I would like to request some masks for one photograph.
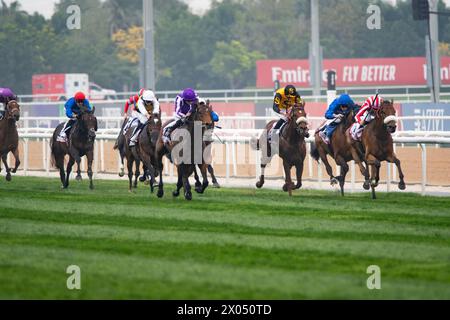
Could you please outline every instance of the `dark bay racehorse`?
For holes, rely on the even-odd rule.
[[[52,164],[56,166],[60,171],[60,177],[62,184],[62,188],[67,189],[69,185],[69,180],[73,165],[76,161],[78,167],[77,174],[77,180],[81,180],[81,174],[80,167],[81,157],[86,156],[88,164],[88,171],[87,171],[90,182],[90,189],[94,189],[92,177],[93,177],[92,165],[94,157],[94,144],[98,127],[97,119],[94,114],[95,112],[95,108],[91,111],[84,110],[76,117],[78,118],[73,127],[68,138],[68,143],[57,141],[57,138],[65,123],[61,123],[55,130],[51,142],[52,160]],[[64,165],[65,155],[69,155],[69,163],[68,161],[66,172],[64,170]]]
[[[325,166],[327,172],[330,177],[330,181],[332,185],[339,183],[342,196],[344,195],[344,191],[345,177],[349,170],[348,162],[354,160],[359,167],[361,172],[365,177],[364,189],[369,190],[369,177],[365,166],[361,163],[365,160],[360,154],[356,152],[347,139],[346,132],[352,125],[355,122],[354,117],[354,112],[352,109],[337,127],[334,132],[330,140],[330,145],[326,144],[319,136],[319,131],[316,131],[315,136],[315,141],[311,145],[311,156],[317,161],[320,159]],[[341,171],[340,176],[334,176],[332,168],[328,162],[327,155],[330,155],[335,161],[337,165],[341,166]]]
[[[370,179],[370,186],[372,190],[372,198],[376,199],[375,189],[378,185],[379,181],[379,173],[382,160],[393,163],[397,166],[400,180],[398,186],[399,190],[405,190],[406,186],[404,180],[404,175],[401,168],[400,161],[395,154],[393,150],[393,144],[392,133],[395,133],[397,126],[397,120],[393,101],[384,100],[379,110],[375,111],[375,118],[364,128],[360,142],[353,139],[350,134],[349,130],[347,130],[346,138],[351,145],[354,153],[358,153],[363,156],[368,166],[366,175],[368,175],[369,166],[371,168]]]
[[[257,142],[257,149],[261,149],[262,153],[261,162],[261,175],[259,180],[256,184],[256,188],[261,188],[264,184],[264,176],[265,168],[277,152],[283,161],[283,166],[285,174],[285,183],[283,187],[283,191],[288,192],[291,197],[293,190],[301,188],[302,184],[302,177],[304,160],[306,155],[306,150],[305,137],[309,137],[305,108],[304,104],[293,106],[288,115],[288,121],[278,139],[275,134],[271,144],[268,142],[267,137],[276,120],[269,122]],[[296,166],[297,185],[294,185],[291,178],[291,167]],[[278,150],[274,150],[273,146],[278,146]]]
[[[156,162],[156,146],[161,128],[162,125],[160,117],[154,117],[152,113],[152,116],[147,123],[141,132],[138,138],[137,148],[136,150],[138,155],[140,159],[144,165],[144,177],[148,178],[151,192],[153,193],[154,189],[155,173],[154,166]],[[130,179],[130,189],[131,187],[131,176]]]
[[[163,166],[162,159],[166,154],[174,163],[177,167],[178,179],[177,186],[177,190],[173,192],[173,196],[179,196],[181,188],[184,188],[184,195],[186,200],[192,200],[192,193],[189,178],[194,171],[196,165],[200,166],[203,182],[201,186],[196,187],[197,193],[203,193],[209,184],[207,176],[208,159],[204,159],[204,151],[206,147],[206,143],[203,139],[206,130],[212,130],[213,124],[211,116],[211,111],[209,105],[200,104],[202,105],[195,106],[191,116],[186,119],[185,124],[171,134],[176,137],[168,146],[164,144],[162,137],[164,129],[171,121],[165,123],[160,133],[157,144],[156,151],[157,156],[156,161],[156,168],[159,174],[158,197],[163,197],[164,193],[162,175]],[[196,151],[201,151],[200,159],[196,159]],[[196,144],[201,144],[201,150],[196,150]]]
[[[0,155],[5,167],[6,173],[6,180],[11,182],[11,173],[16,173],[18,168],[20,164],[19,155],[19,151],[18,147],[19,143],[19,138],[16,123],[20,118],[20,107],[16,100],[11,100],[7,105],[5,110],[5,114],[4,118],[0,122]],[[7,160],[7,156],[9,152],[13,153],[15,160],[15,167],[11,170],[8,165]],[[0,172],[1,170],[1,162],[0,164]]]

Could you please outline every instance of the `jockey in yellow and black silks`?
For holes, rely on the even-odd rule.
[[[302,99],[293,85],[287,85],[287,86],[276,91],[274,96],[273,109],[276,113],[280,115],[280,119],[269,133],[269,141],[271,140],[273,132],[279,133],[279,131],[287,121],[287,116],[294,105],[298,104],[302,104],[304,103]]]

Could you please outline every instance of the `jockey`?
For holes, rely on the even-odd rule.
[[[328,108],[325,114],[325,118],[329,120],[319,131],[319,135],[325,143],[329,144],[333,133],[337,127],[348,114],[357,107],[354,102],[348,94],[344,94],[337,98],[333,101]]]
[[[382,104],[384,100],[382,97],[377,94],[376,96],[372,96],[367,99],[364,103],[359,111],[355,116],[356,121],[351,128],[350,133],[354,140],[358,140],[365,126],[372,121],[375,117],[374,112],[380,109]]]
[[[175,119],[164,128],[163,136],[163,140],[166,144],[170,141],[170,137],[172,132],[183,125],[188,117],[193,113],[194,107],[198,102],[199,97],[193,89],[187,87],[181,94],[177,95],[174,103],[175,111]]]
[[[133,111],[136,109],[136,105],[143,94],[145,90],[144,88],[140,89],[137,95],[132,96],[126,101],[124,109],[124,121],[121,129],[119,135],[119,137],[124,134],[125,134],[127,130],[128,130],[132,123],[132,121],[131,117],[128,117],[128,112],[129,110]],[[117,138],[114,147],[115,151],[118,148],[119,138]]]
[[[129,143],[130,148],[135,147],[139,135],[141,131],[145,125],[152,115],[159,117],[160,111],[160,104],[153,91],[149,90],[145,90],[139,98],[136,105],[135,109],[131,112],[131,123],[136,119],[138,120]]]
[[[69,99],[65,104],[66,115],[70,120],[65,123],[57,139],[58,142],[67,142],[67,134],[70,130],[74,124],[77,119],[77,117],[81,112],[81,108],[87,108],[89,112],[93,110],[92,109],[89,102],[86,98],[85,94],[81,92],[77,92],[74,97]]]
[[[296,104],[303,104],[303,100],[297,92],[296,88],[292,85],[287,85],[287,86],[276,91],[274,98],[273,109],[275,112],[281,116],[279,120],[276,124],[270,131],[268,137],[270,142],[274,131],[278,136],[279,131],[282,127],[287,121],[287,115],[292,107]]]
[[[216,112],[212,111],[211,112],[211,117],[214,123],[215,122],[219,122],[219,116]],[[206,105],[207,102],[206,99],[199,97],[198,98],[198,104],[201,105]]]
[[[0,88],[0,120],[2,120],[4,116],[7,104],[11,101],[13,100],[17,100],[18,98],[10,88]]]

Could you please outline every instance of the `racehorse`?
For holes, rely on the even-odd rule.
[[[214,189],[215,188],[220,188],[220,185],[216,178],[214,169],[211,164],[207,166],[207,169],[211,177]],[[197,189],[201,184],[198,173],[197,172],[197,168],[196,167],[194,171],[195,185]],[[209,139],[205,139],[205,145],[207,149],[208,147],[208,152],[211,152],[211,149],[209,147],[212,143],[212,137],[207,138]],[[210,100],[206,100],[206,104],[210,106],[210,110],[212,111],[212,107],[210,104]],[[213,121],[213,125],[211,130],[209,133],[213,132],[215,125]]]
[[[18,147],[19,143],[19,138],[17,129],[16,122],[20,120],[20,107],[16,100],[11,100],[7,105],[5,111],[5,115],[1,121],[0,119],[0,155],[5,167],[6,173],[6,179],[8,182],[11,181],[11,173],[16,173],[18,168],[20,164],[19,155],[19,151]],[[15,167],[11,170],[8,165],[7,160],[7,156],[9,152],[13,153],[15,160]],[[1,170],[1,162],[0,164],[0,172]]]
[[[189,178],[195,170],[196,165],[200,166],[203,182],[201,186],[196,187],[196,192],[203,193],[209,184],[207,176],[208,159],[204,159],[204,151],[206,148],[206,143],[203,139],[205,131],[213,129],[213,122],[211,116],[211,111],[209,103],[195,106],[191,115],[186,119],[184,124],[171,134],[176,138],[182,138],[175,141],[173,139],[169,145],[165,145],[163,141],[163,129],[172,121],[169,121],[164,124],[159,136],[156,149],[156,166],[159,176],[158,192],[157,195],[160,199],[164,194],[162,175],[163,165],[162,158],[165,154],[174,162],[177,167],[178,179],[176,191],[173,192],[173,196],[178,197],[181,189],[184,187],[184,195],[186,200],[192,200],[192,196],[191,187],[189,182]],[[199,143],[200,141],[196,141],[197,130],[201,128],[201,147],[201,159],[196,159],[196,143]]]
[[[55,130],[50,144],[52,155],[52,164],[60,170],[60,177],[63,189],[67,189],[69,185],[69,180],[73,165],[76,161],[78,167],[76,180],[81,180],[81,173],[80,169],[81,157],[86,156],[88,164],[88,171],[87,171],[90,182],[90,190],[94,189],[92,165],[94,156],[94,144],[98,127],[97,119],[95,115],[95,106],[92,111],[84,110],[77,116],[77,120],[71,130],[67,143],[57,141],[57,138],[64,126],[64,123],[59,124]],[[65,155],[69,155],[69,163],[68,161],[66,172],[64,170],[64,165]]]
[[[327,172],[330,177],[331,186],[339,183],[341,191],[341,195],[344,196],[344,191],[345,177],[349,170],[348,162],[354,160],[359,167],[361,172],[365,177],[364,189],[369,190],[369,177],[366,168],[362,163],[364,158],[359,155],[347,140],[346,132],[353,124],[355,122],[354,117],[354,112],[352,109],[337,127],[333,133],[328,146],[319,136],[319,130],[316,131],[315,136],[315,141],[311,145],[311,156],[319,162],[319,158],[325,166]],[[327,155],[330,155],[335,161],[337,165],[341,166],[341,171],[340,176],[334,176],[332,168],[328,162]]]
[[[306,117],[305,104],[297,104],[293,106],[288,114],[288,120],[278,137],[275,134],[273,140],[270,144],[267,139],[268,133],[273,126],[276,120],[269,122],[257,142],[257,149],[262,151],[261,162],[261,175],[255,187],[260,188],[264,185],[264,173],[267,165],[277,152],[282,159],[285,175],[285,183],[283,187],[283,191],[288,192],[292,197],[292,190],[301,188],[302,184],[302,177],[304,160],[306,155],[306,149],[305,138],[309,137],[308,128],[308,122]],[[294,185],[291,178],[291,167],[296,166],[297,185]]]
[[[406,186],[404,179],[404,175],[402,171],[400,161],[395,154],[393,150],[393,140],[391,134],[395,133],[397,126],[397,120],[393,101],[384,100],[379,109],[375,112],[375,119],[366,125],[362,133],[361,141],[357,141],[352,138],[350,134],[350,129],[347,130],[346,138],[353,148],[353,153],[359,153],[359,156],[363,156],[367,164],[366,173],[367,177],[369,174],[369,167],[371,168],[370,179],[370,186],[372,190],[372,198],[376,200],[375,188],[378,186],[381,161],[385,161],[393,163],[397,166],[400,180],[398,186],[399,190],[405,190]]]
[[[154,165],[156,161],[156,146],[160,131],[161,131],[161,121],[160,117],[154,117],[152,113],[152,116],[147,123],[141,132],[138,138],[138,142],[136,148],[137,153],[140,159],[144,165],[144,177],[149,179],[149,182],[151,193],[153,193],[154,189],[155,174]],[[131,185],[131,177],[130,179],[130,187]]]

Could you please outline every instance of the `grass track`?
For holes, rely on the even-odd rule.
[[[450,299],[450,198],[423,197],[406,193],[379,193],[379,199],[373,202],[368,194],[348,194],[344,199],[332,192],[298,190],[292,199],[280,191],[239,189],[208,189],[205,195],[195,195],[192,202],[171,198],[172,186],[166,187],[166,198],[159,200],[141,185],[135,194],[128,194],[126,181],[96,181],[96,190],[88,191],[88,182],[72,183],[70,191],[59,190],[59,180],[15,177],[12,183],[0,182],[0,299],[126,299],[390,299],[395,298]],[[80,266],[82,274],[82,291],[69,291],[66,287],[66,267],[74,264]],[[367,290],[368,265],[378,265],[381,269],[381,290]]]

